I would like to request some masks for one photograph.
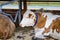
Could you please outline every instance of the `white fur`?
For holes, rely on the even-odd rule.
[[[41,38],[45,38],[43,34],[42,36],[42,32],[44,31],[44,28],[39,29],[41,28],[35,28],[35,37]]]
[[[30,14],[32,14],[35,18],[35,15],[32,11],[28,10],[24,13],[23,18],[20,24],[22,24],[21,28],[22,27],[23,27],[27,26],[25,27],[32,26],[34,25],[34,18],[27,18],[29,13]]]

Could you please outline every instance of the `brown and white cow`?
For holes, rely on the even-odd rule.
[[[58,31],[59,30],[58,28],[60,27],[58,26],[58,28],[57,27],[52,27],[51,25],[53,25],[52,21],[53,22],[53,20],[60,19],[59,17],[60,17],[60,15],[53,15],[52,13],[40,13],[40,12],[37,12],[38,15],[38,20],[37,23],[35,24],[36,20],[37,20],[37,18],[36,18],[36,14],[33,12],[32,11],[28,10],[25,12],[25,14],[23,15],[23,18],[20,24],[21,27],[26,27],[26,26],[29,27],[29,26],[34,26],[34,24],[35,24],[34,30],[35,29],[35,37],[38,37],[38,38],[47,38],[45,36],[51,35],[53,37],[57,39],[60,39],[59,37],[60,37],[60,34],[58,33],[59,31]],[[57,26],[57,24],[60,24],[60,22],[59,23],[57,22],[57,24],[55,26]],[[57,31],[54,30],[56,29]],[[54,33],[52,31],[54,31]],[[60,21],[60,20],[59,21]],[[57,36],[58,35],[58,36]]]
[[[5,40],[10,37],[11,37],[15,29],[15,25],[10,18],[2,14],[0,14],[0,38],[3,38],[1,39]]]
[[[51,24],[50,24],[48,28],[45,28],[44,32],[41,34],[50,33],[48,34],[56,39],[59,39],[60,40],[60,17],[57,17],[57,18],[53,20]]]

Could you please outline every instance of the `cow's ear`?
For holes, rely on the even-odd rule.
[[[39,12],[38,15],[41,16],[42,14],[43,13]]]

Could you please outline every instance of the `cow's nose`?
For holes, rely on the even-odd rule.
[[[20,24],[20,27],[22,27],[22,24]]]
[[[24,27],[21,23],[20,26],[20,27]]]

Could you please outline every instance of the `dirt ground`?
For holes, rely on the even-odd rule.
[[[11,38],[7,39],[8,40],[43,40],[41,39],[32,39],[32,38],[34,35],[34,31],[32,27],[30,28],[17,28],[15,32],[14,33]],[[47,40],[55,40],[51,38],[50,38]],[[0,40],[1,40],[1,39],[0,38]],[[45,40],[46,40],[46,39],[45,38]]]

